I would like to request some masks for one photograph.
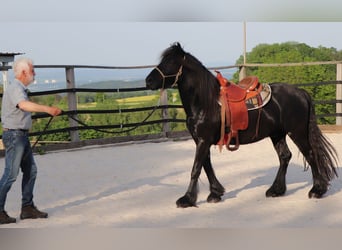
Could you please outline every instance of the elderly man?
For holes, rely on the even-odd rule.
[[[9,216],[5,210],[5,205],[7,194],[18,175],[20,168],[23,174],[22,181],[22,207],[20,217],[22,219],[47,218],[49,214],[39,211],[34,204],[33,199],[33,193],[37,172],[37,168],[33,156],[28,134],[28,132],[32,125],[31,112],[44,112],[56,117],[63,111],[56,107],[52,107],[38,104],[30,101],[27,94],[27,87],[34,81],[35,73],[32,60],[27,58],[20,58],[13,63],[13,68],[15,79],[6,89],[3,95],[1,111],[1,121],[3,130],[3,134],[2,138],[5,149],[5,166],[3,174],[0,180],[0,224],[16,223],[16,219]]]

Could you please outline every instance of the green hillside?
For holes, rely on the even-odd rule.
[[[143,79],[139,80],[135,80],[131,81],[125,80],[115,80],[101,81],[84,84],[79,86],[81,88],[95,88],[99,89],[124,88],[132,88],[145,87],[145,80]]]

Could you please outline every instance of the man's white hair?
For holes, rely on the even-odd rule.
[[[31,59],[23,57],[22,57],[15,60],[12,68],[13,68],[14,73],[15,77],[19,76],[22,72],[24,70],[29,70],[30,65],[34,66],[33,65],[33,61]]]

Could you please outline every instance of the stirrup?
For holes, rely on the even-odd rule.
[[[233,137],[232,133],[229,133],[227,141],[226,148],[230,151],[235,151],[239,149],[239,139],[237,135],[236,134],[237,133],[234,133],[235,135]],[[230,144],[230,142],[232,138],[235,138],[235,144],[233,145]]]

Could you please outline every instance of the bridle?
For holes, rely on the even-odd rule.
[[[154,68],[158,71],[162,77],[163,78],[162,89],[164,89],[165,85],[165,79],[171,77],[175,77],[175,79],[172,85],[170,86],[172,87],[176,86],[180,76],[181,76],[183,68],[183,64],[182,63],[177,73],[176,74],[166,75],[160,70],[158,66]],[[184,61],[185,59],[185,55],[183,59]]]
[[[175,77],[175,79],[172,85],[170,86],[172,87],[176,86],[177,83],[179,78],[182,73],[183,65],[181,65],[177,73],[175,74],[169,75],[165,75],[158,67],[154,68],[159,72],[163,79],[162,88],[163,89],[164,89],[165,83],[165,79],[171,77]]]

